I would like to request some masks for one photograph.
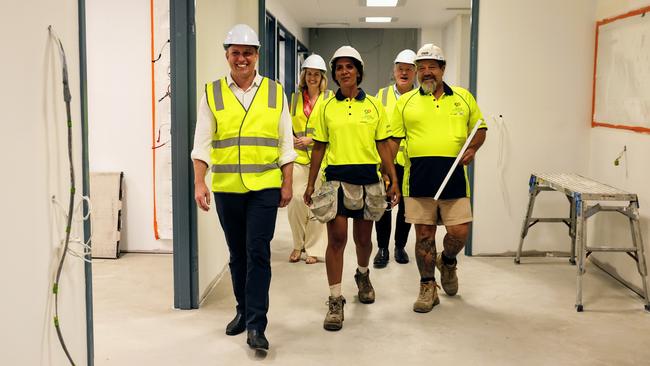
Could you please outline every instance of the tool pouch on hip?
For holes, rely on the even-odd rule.
[[[381,219],[386,209],[386,193],[383,182],[377,182],[379,183],[365,185],[363,186],[365,191],[365,196],[364,219],[368,220],[377,221]]]
[[[364,185],[357,185],[344,182],[341,182],[344,197],[343,202],[345,207],[350,210],[359,210],[363,208],[364,204],[364,196],[363,198],[364,190]]]
[[[311,196],[312,200],[312,204],[310,207],[311,212],[318,221],[322,223],[328,222],[335,218],[337,211],[338,198],[337,196],[340,185],[340,181],[328,181],[323,183],[319,189]]]

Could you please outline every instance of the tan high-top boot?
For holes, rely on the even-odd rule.
[[[330,296],[328,303],[329,308],[324,321],[324,329],[328,330],[337,331],[342,328],[342,323],[344,319],[344,305],[346,302],[344,296],[334,297]]]
[[[439,304],[439,300],[437,292],[437,284],[433,281],[429,281],[424,283],[420,283],[420,291],[418,297],[413,306],[413,310],[416,312],[423,313],[430,312],[435,305]]]

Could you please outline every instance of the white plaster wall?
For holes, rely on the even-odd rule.
[[[650,134],[644,134],[627,131],[599,127],[591,129],[590,134],[591,150],[589,158],[589,176],[604,183],[638,194],[640,203],[640,216],[642,236],[647,249],[650,242],[650,189],[648,183],[650,179],[650,172],[648,168],[647,158],[650,154]],[[629,225],[622,215],[604,214],[598,214],[590,225],[589,240],[598,244],[631,246]],[[641,288],[641,281],[634,262],[625,254],[615,253],[595,253],[594,258],[605,265],[607,269],[635,287]],[[596,14],[592,22],[595,27],[595,21],[625,13],[643,7],[650,6],[650,1],[598,0],[596,6]],[[627,151],[619,166],[615,166],[613,162],[626,145]],[[646,250],[646,260],[650,259]]]
[[[427,43],[432,43],[439,46],[443,44],[443,33],[442,28],[434,27],[424,27],[420,29],[420,35],[418,43],[418,48]],[[417,52],[417,48],[413,50]]]
[[[514,252],[517,247],[528,200],[528,181],[531,172],[563,172],[588,173],[590,120],[591,107],[590,98],[593,59],[594,15],[594,2],[589,0],[550,0],[542,2],[531,0],[487,0],[481,2],[479,27],[478,84],[477,100],[489,125],[487,141],[477,157],[474,203],[473,254],[488,254]],[[523,250],[556,251],[568,251],[570,247],[566,226],[543,224],[531,228]],[[544,216],[568,215],[568,201],[558,193],[541,193],[536,204],[535,215]],[[503,142],[499,138],[499,128],[489,118],[503,114],[507,132]],[[504,149],[503,169],[497,165],[499,150]]]
[[[0,73],[3,89],[0,105],[3,112],[0,154],[5,173],[0,184],[3,194],[3,208],[1,216],[3,240],[3,253],[0,268],[0,287],[3,291],[0,313],[3,334],[0,349],[2,365],[63,365],[68,364],[57,338],[53,324],[53,304],[52,286],[60,252],[60,241],[65,235],[65,216],[50,202],[53,195],[66,208],[70,188],[67,143],[66,113],[62,90],[62,67],[57,46],[48,34],[47,26],[51,24],[61,40],[66,51],[72,100],[73,161],[77,190],[82,191],[79,57],[77,0],[27,0],[19,2],[0,2],[0,41],[4,48]],[[59,285],[59,318],[67,345],[77,365],[86,365],[85,279],[83,262],[75,258],[67,257]],[[72,236],[83,238],[81,223],[74,223]]]
[[[223,41],[228,30],[237,23],[245,23],[258,31],[257,0],[249,0],[217,2],[210,0],[196,0],[196,6],[197,98],[197,104],[203,95],[205,84],[212,81],[225,76],[229,71],[223,47]],[[214,206],[213,201],[209,212],[198,210],[197,220],[198,230],[199,264],[199,292],[201,300],[205,297],[216,280],[224,273],[229,257],[227,246]],[[209,173],[206,177],[206,182],[210,182]]]
[[[153,193],[151,100],[150,11],[148,2],[134,2],[126,0],[110,1],[89,1],[86,5],[87,20],[88,64],[89,158],[91,171],[124,171],[124,193],[122,217],[121,248],[126,251],[168,252],[172,250],[172,240],[155,240],[153,224]],[[154,48],[158,49],[161,42],[155,42]],[[170,198],[162,196],[158,200],[167,200]]]
[[[450,85],[455,85],[467,88],[469,87],[469,70],[470,24],[468,15],[458,15],[449,22],[442,30],[442,41],[441,45],[447,61],[444,77],[445,81]]]

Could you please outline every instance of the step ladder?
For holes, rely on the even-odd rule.
[[[568,226],[571,240],[571,255],[569,260],[572,265],[577,264],[577,278],[576,309],[579,313],[583,311],[582,294],[582,277],[585,271],[586,258],[593,252],[622,252],[626,253],[635,260],[642,282],[645,310],[650,312],[650,302],[648,297],[647,268],[638,216],[638,199],[637,195],[603,184],[573,173],[547,173],[541,174],[533,173],[530,178],[529,185],[529,199],[527,213],[523,223],[519,245],[514,262],[520,265],[523,243],[529,229],[536,224],[541,222],[552,223],[563,223]],[[617,212],[628,217],[633,247],[628,247],[587,246],[587,219],[599,212],[604,211]],[[570,203],[569,218],[544,218],[532,217],[535,200],[538,194],[543,191],[556,191],[565,194]],[[601,205],[604,200],[609,205]]]

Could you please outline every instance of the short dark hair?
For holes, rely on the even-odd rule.
[[[357,85],[360,85],[363,79],[363,66],[360,61],[356,59],[351,57],[346,57],[351,59],[358,73],[357,78]],[[339,59],[343,57],[340,57],[333,60],[331,67],[331,74],[332,78],[337,85],[340,86],[339,82],[336,79],[335,73],[336,69],[336,64],[338,60]]]

